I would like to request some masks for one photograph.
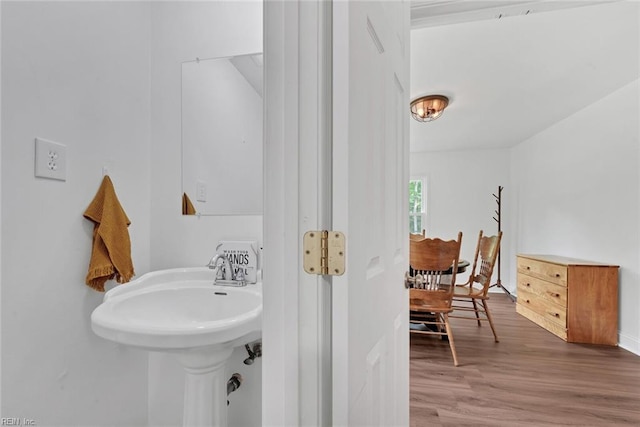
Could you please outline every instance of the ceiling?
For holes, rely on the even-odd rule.
[[[516,1],[412,0],[412,10],[410,99],[429,94],[440,94],[449,97],[450,104],[438,121],[423,123],[410,119],[411,152],[502,148],[516,145],[622,87],[638,79],[640,66],[639,45],[640,1]]]

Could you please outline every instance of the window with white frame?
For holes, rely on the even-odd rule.
[[[422,233],[426,228],[426,179],[422,177],[420,178],[411,178],[409,184],[409,221],[410,233]]]

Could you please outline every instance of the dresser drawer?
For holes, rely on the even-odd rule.
[[[566,307],[560,306],[552,302],[550,302],[539,297],[535,294],[519,287],[518,292],[517,304],[521,305],[538,314],[545,319],[558,325],[564,327],[566,326]]]
[[[567,267],[565,266],[536,260],[522,257],[518,257],[517,263],[518,267],[518,273],[526,274],[538,278],[567,287]]]
[[[566,307],[567,303],[567,288],[564,286],[549,282],[545,280],[538,279],[537,277],[531,276],[525,274],[519,273],[517,277],[518,296],[522,290],[523,291],[534,295],[542,300],[556,304],[561,307]]]
[[[516,311],[523,316],[564,340],[566,341],[568,337],[567,332],[567,328],[552,321],[547,320],[546,318],[524,306],[521,304],[517,304]]]

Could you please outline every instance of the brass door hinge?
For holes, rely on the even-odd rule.
[[[327,275],[342,275],[345,270],[345,237],[343,233],[339,232],[322,230],[323,231],[310,231],[305,233],[303,240],[303,248],[304,254],[303,261],[304,269],[308,274]]]

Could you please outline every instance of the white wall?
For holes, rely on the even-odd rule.
[[[620,89],[515,147],[511,157],[511,179],[514,199],[512,232],[514,237],[510,259],[514,258],[516,253],[549,253],[620,265],[619,279],[620,313],[619,317],[620,345],[640,355],[640,287],[640,209],[639,86],[638,80]],[[514,284],[516,271],[511,269],[511,280]]]
[[[262,1],[237,2],[217,2],[156,2],[152,3],[151,86],[152,176],[151,199],[151,269],[157,269],[181,266],[197,266],[206,264],[214,253],[218,241],[228,239],[262,241],[262,216],[181,216],[181,173],[180,150],[181,128],[180,114],[181,96],[181,63],[196,58],[209,58],[258,52],[262,51]],[[149,425],[175,425],[181,423],[183,378],[179,367],[170,356],[152,354],[149,359]],[[261,407],[260,383],[261,379],[261,363],[248,366],[241,364],[247,353],[241,347],[232,356],[228,373],[239,372],[246,378],[241,388],[230,396],[229,424],[240,426],[260,425]],[[237,403],[242,397],[242,405]]]
[[[497,205],[493,194],[498,195],[498,186],[503,186],[502,199],[502,227],[504,234],[502,246],[502,254],[508,253],[509,243],[509,211],[513,190],[509,184],[509,149],[491,149],[487,150],[476,150],[437,152],[419,152],[411,153],[410,160],[411,177],[426,177],[427,183],[427,235],[455,239],[458,231],[463,231],[463,242],[460,257],[472,262],[476,246],[479,231],[483,229],[484,235],[493,235],[497,233],[497,222],[493,219]],[[501,260],[501,280],[504,287],[510,290],[515,290],[515,282],[508,281],[511,265],[503,254]],[[467,279],[470,272],[470,268],[462,274],[455,280],[460,283]],[[497,267],[495,268],[493,283],[497,278]]]
[[[28,417],[40,425],[145,425],[147,420],[147,354],[108,342],[94,335],[90,327],[90,314],[104,296],[84,285],[91,250],[92,224],[81,216],[101,183],[103,164],[108,163],[119,199],[131,220],[132,257],[137,273],[150,269],[150,148],[149,3],[95,2],[2,2],[2,399],[2,417]],[[67,182],[34,178],[34,137],[42,137],[67,144]]]

